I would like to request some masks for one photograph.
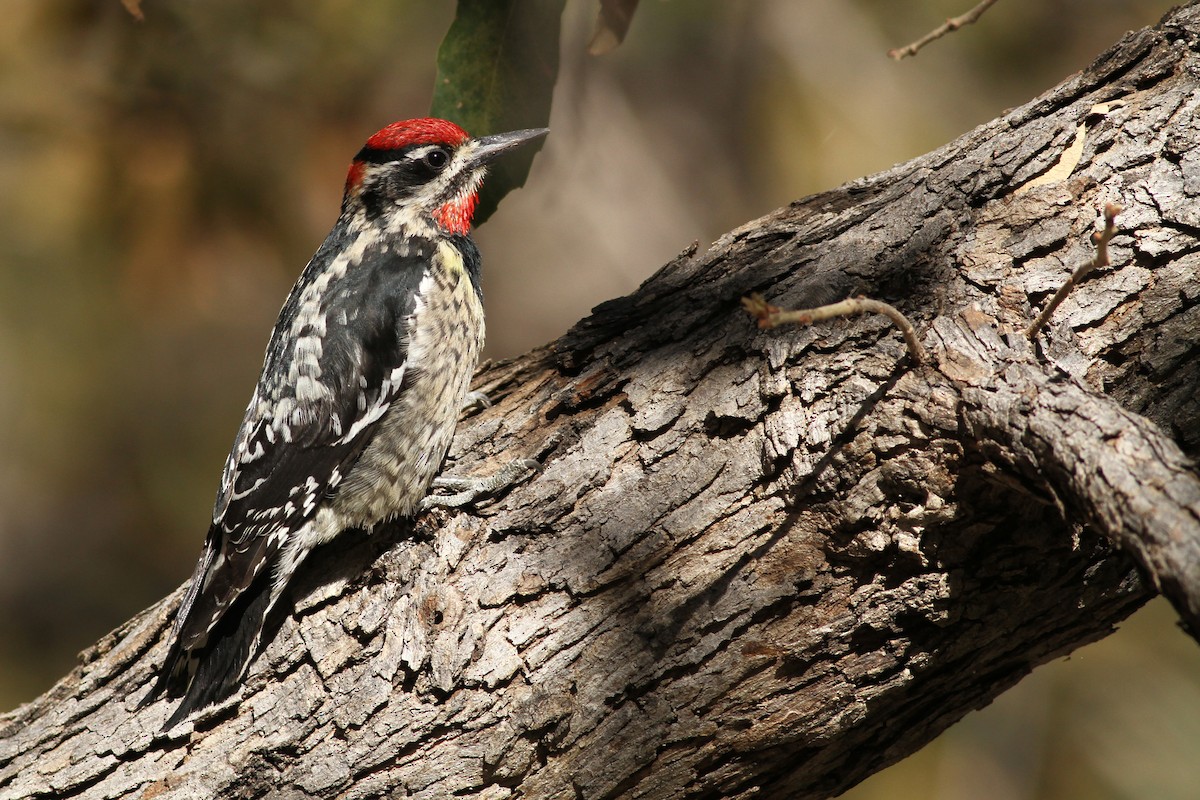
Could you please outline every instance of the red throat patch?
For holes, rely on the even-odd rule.
[[[469,233],[472,220],[478,201],[478,192],[473,192],[463,197],[455,199],[445,204],[434,213],[434,218],[442,228],[451,233],[465,235]]]

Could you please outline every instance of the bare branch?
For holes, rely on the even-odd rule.
[[[944,24],[930,32],[921,38],[905,46],[888,50],[888,56],[897,61],[909,56],[914,56],[924,47],[934,41],[964,26],[975,22],[998,0],[984,0],[967,12],[957,17],[948,18]]]
[[[1119,204],[1107,203],[1103,210],[1105,225],[1102,231],[1094,232],[1091,238],[1096,251],[1093,259],[1077,268],[1056,293],[1044,309],[1025,331],[1026,335],[1031,341],[1044,326],[1057,308],[1069,294],[1072,289],[1088,274],[1096,268],[1109,266],[1110,262],[1107,246],[1116,233],[1115,218],[1124,210]]]
[[[864,313],[876,313],[886,315],[903,335],[910,354],[916,364],[925,363],[926,356],[912,325],[900,311],[887,303],[862,297],[852,298],[815,308],[788,311],[767,303],[761,294],[755,293],[742,299],[742,305],[751,316],[755,317],[760,328],[769,329],[785,324],[808,325],[830,319]]]

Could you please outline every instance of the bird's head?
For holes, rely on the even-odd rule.
[[[478,191],[488,164],[498,156],[528,141],[547,134],[548,129],[531,129],[474,138],[456,124],[442,119],[422,118],[392,123],[371,136],[356,156],[348,171],[343,208],[357,204],[383,212],[404,212],[431,217],[441,228],[450,233],[468,234],[478,198]]]

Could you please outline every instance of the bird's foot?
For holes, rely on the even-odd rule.
[[[485,392],[481,391],[470,391],[464,399],[461,409],[463,413],[477,412],[492,407],[493,403]]]
[[[446,475],[435,478],[432,485],[433,490],[444,490],[452,494],[429,494],[421,501],[420,510],[424,511],[434,507],[457,508],[472,504],[481,499],[499,494],[531,476],[541,466],[535,459],[515,459],[491,475],[479,477],[463,477]]]

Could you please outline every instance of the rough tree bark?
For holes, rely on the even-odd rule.
[[[0,718],[0,798],[348,797],[828,798],[909,753],[1046,661],[1103,636],[1150,596],[1153,579],[1174,587],[1181,609],[1196,578],[1200,485],[1188,459],[1200,453],[1200,58],[1200,6],[1194,4],[1123,40],[1081,75],[938,151],[887,172],[793,204],[727,235],[707,250],[688,249],[631,296],[606,303],[553,345],[481,371],[477,384],[500,402],[462,425],[455,447],[458,471],[482,470],[514,456],[537,457],[545,468],[529,482],[474,513],[436,513],[334,544],[310,562],[236,703],[163,734],[168,702],[139,709],[179,593],[131,620],[84,654],[80,666],[43,697]],[[737,304],[751,290],[794,308],[862,291],[900,306],[915,322],[932,360],[915,367],[885,319],[866,317],[798,330],[758,331]],[[1087,239],[1105,201],[1124,205],[1109,267],[1091,275],[1066,302],[1032,348],[1020,333],[1032,313],[1092,251]],[[1178,548],[1175,571],[1147,581],[1113,540],[1157,570],[1158,538]]]

